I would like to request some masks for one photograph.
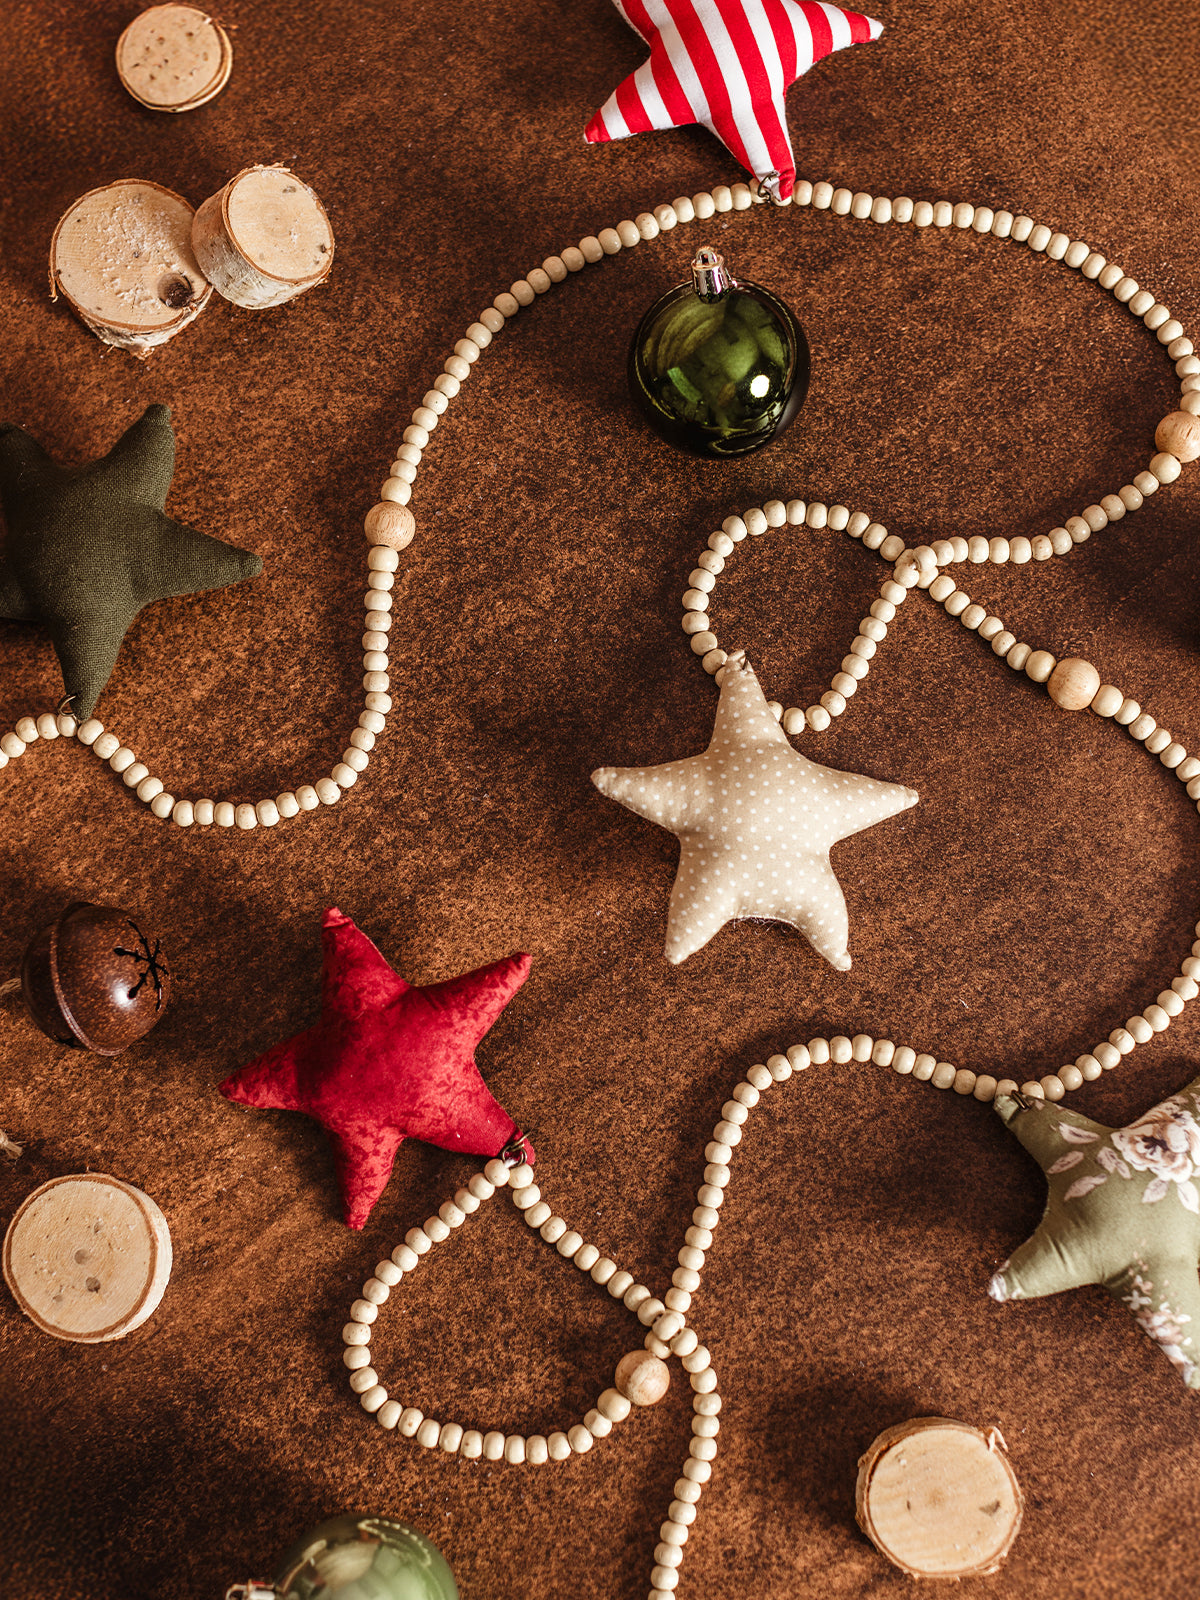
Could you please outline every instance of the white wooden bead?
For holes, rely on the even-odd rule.
[[[208,826],[213,824],[215,820],[215,805],[210,799],[198,799],[194,805],[194,819],[196,824],[202,826]]]
[[[482,1456],[483,1444],[483,1435],[477,1430],[465,1430],[459,1445],[459,1455],[464,1459],[477,1460]]]
[[[1162,990],[1156,998],[1158,1006],[1171,1018],[1179,1016],[1184,1010],[1184,999],[1173,989]]]
[[[516,1434],[504,1437],[503,1458],[507,1463],[515,1465],[524,1464],[526,1457],[526,1442],[524,1436]]]
[[[279,822],[281,814],[275,801],[269,798],[265,798],[256,803],[254,808],[257,822],[264,826],[273,826]]]
[[[939,227],[949,227],[953,219],[954,207],[950,202],[944,200],[933,203],[933,223]]]
[[[376,1385],[360,1395],[360,1404],[364,1410],[370,1414],[377,1412],[388,1399],[388,1391],[382,1385]]]
[[[214,822],[221,827],[233,827],[236,820],[236,808],[231,802],[223,801],[217,803],[214,809]]]
[[[378,1315],[378,1306],[366,1299],[358,1298],[351,1304],[350,1313],[352,1321],[366,1325],[373,1324]]]
[[[606,1438],[611,1434],[614,1423],[597,1409],[593,1408],[586,1413],[582,1424],[592,1435],[594,1439]]]
[[[413,1407],[406,1407],[402,1411],[397,1430],[401,1435],[410,1438],[414,1437],[425,1420],[423,1411],[419,1408]]]
[[[343,1327],[341,1336],[343,1341],[346,1345],[368,1345],[371,1338],[371,1329],[369,1325],[352,1320]]]
[[[567,1439],[573,1453],[581,1455],[586,1453],[592,1448],[594,1441],[593,1436],[589,1430],[581,1424],[577,1424],[568,1430]]]
[[[553,1215],[539,1227],[540,1236],[547,1242],[554,1244],[567,1233],[567,1225],[561,1217]]]
[[[917,201],[914,205],[912,219],[915,225],[919,227],[929,227],[934,221],[934,209],[931,203],[927,201]]]
[[[364,1283],[362,1291],[362,1298],[376,1307],[386,1302],[390,1295],[390,1286],[378,1278],[372,1277]]]
[[[914,203],[910,197],[903,196],[895,198],[891,203],[891,213],[892,221],[899,224],[906,224],[913,219]]]

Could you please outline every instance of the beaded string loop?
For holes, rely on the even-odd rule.
[[[497,1158],[404,1240],[366,1281],[342,1331],[343,1361],[361,1406],[385,1429],[463,1459],[533,1466],[562,1462],[584,1454],[630,1416],[637,1403],[621,1387],[621,1372],[636,1357],[633,1351],[618,1364],[617,1386],[606,1388],[580,1423],[545,1436],[488,1432],[436,1420],[390,1397],[371,1361],[369,1345],[380,1308],[421,1259],[505,1185],[530,1229],[632,1312],[645,1329],[644,1350],[663,1364],[678,1357],[692,1389],[691,1441],[653,1555],[648,1600],[673,1600],[689,1536],[718,1453],[722,1401],[712,1355],[689,1318],[732,1179],[732,1166],[752,1113],[768,1091],[813,1066],[873,1063],[982,1100],[1017,1092],[1032,1098],[1061,1099],[1070,1067],[1038,1082],[988,1079],[890,1041],[861,1034],[813,1038],[750,1067],[725,1101],[704,1150],[705,1165],[670,1287],[661,1300],[553,1212],[527,1164],[511,1168]],[[1076,1065],[1079,1081],[1096,1076],[1156,1030],[1147,1013],[1131,1020],[1121,1045],[1100,1046]],[[666,1392],[662,1383],[650,1391],[649,1404]],[[1200,958],[1184,963],[1200,971]]]
[[[95,717],[80,722],[68,713],[23,715],[0,739],[0,769],[40,739],[75,738],[111,767],[157,818],[182,826],[269,827],[339,801],[369,765],[369,756],[391,710],[388,646],[397,556],[413,539],[416,524],[407,507],[423,454],[436,427],[483,352],[511,318],[570,275],[683,225],[769,203],[767,196],[739,182],[660,205],[553,254],[495,298],[468,327],[413,414],[376,503],[363,521],[370,548],[362,640],[365,706],[331,775],[257,802],[177,799],[137,756]],[[958,229],[1020,243],[1097,283],[1150,329],[1173,363],[1181,385],[1180,409],[1160,424],[1160,448],[1130,485],[1104,497],[1047,534],[988,542],[987,557],[973,551],[968,560],[1020,561],[1064,554],[1177,478],[1183,462],[1200,457],[1200,427],[1193,429],[1189,419],[1200,416],[1200,358],[1180,323],[1149,291],[1087,244],[1002,208],[873,196],[823,182],[798,181],[790,201],[771,205],[782,214],[792,205],[875,223]]]
[[[685,1544],[716,1455],[721,1399],[711,1354],[686,1319],[724,1192],[709,1181],[728,1182],[729,1167],[707,1166],[694,1219],[712,1217],[711,1226],[688,1228],[671,1287],[661,1300],[551,1211],[529,1167],[495,1159],[419,1228],[414,1228],[366,1282],[342,1331],[343,1361],[360,1404],[384,1428],[462,1459],[535,1465],[561,1462],[586,1453],[640,1406],[656,1402],[667,1390],[667,1360],[678,1357],[693,1391],[692,1437],[654,1554],[650,1598],[656,1600],[676,1589]],[[380,1307],[434,1245],[443,1242],[501,1188],[507,1187],[516,1208],[540,1237],[626,1307],[646,1330],[643,1352],[631,1352],[618,1363],[615,1386],[604,1389],[582,1420],[564,1431],[528,1436],[467,1428],[456,1422],[440,1422],[390,1397],[371,1361],[369,1345]],[[727,1144],[710,1144],[705,1152],[732,1150]]]
[[[1200,807],[1200,761],[1117,686],[1104,683],[1092,663],[1035,649],[1007,629],[1002,619],[972,601],[942,569],[958,562],[988,560],[988,541],[954,538],[911,549],[863,512],[793,500],[786,504],[777,500],[729,518],[712,534],[684,593],[683,628],[706,670],[720,683],[728,656],[707,624],[712,593],[727,559],[739,542],[785,525],[843,530],[892,563],[894,577],[884,582],[828,692],[805,711],[774,701],[767,702],[789,736],[827,730],[868,675],[870,662],[910,588],[920,588],[1031,683],[1041,685],[1064,710],[1084,710],[1124,728],[1185,785],[1187,796]],[[1177,974],[1151,1004],[1074,1061],[1038,1080],[1019,1085],[1013,1079],[981,1074],[862,1035],[828,1041],[829,1055],[825,1040],[812,1040],[813,1060],[874,1060],[925,1082],[985,1101],[1016,1090],[1055,1102],[1118,1064],[1122,1057],[1166,1028],[1200,992],[1200,923],[1196,941]]]

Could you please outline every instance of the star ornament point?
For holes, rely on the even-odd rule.
[[[594,785],[607,797],[676,834],[680,841],[680,861],[670,900],[665,955],[675,965],[700,949],[729,921],[754,917],[793,925],[836,970],[849,970],[848,913],[829,855],[831,846],[916,804],[919,796],[907,787],[820,766],[795,751],[769,708],[753,669],[739,652],[725,666],[712,740],[701,755],[649,768],[602,768],[591,774]]]
[[[710,130],[781,202],[791,197],[795,179],[795,162],[788,133],[784,98],[787,88],[823,58],[850,45],[879,38],[883,24],[862,13],[817,0],[613,0],[623,17],[650,48],[648,59],[622,83],[585,128],[588,142],[604,142],[642,132],[701,124]]]
[[[1189,1389],[1200,1389],[1200,1077],[1122,1129],[1112,1129],[1075,1112],[1024,1095],[998,1096],[994,1107],[1011,1132],[1040,1165],[1049,1184],[1045,1213],[1036,1231],[993,1276],[988,1292],[997,1302],[1034,1298],[1097,1284],[1131,1312],[1142,1331],[1162,1349]]]
[[[333,907],[324,915],[321,1017],[312,1027],[272,1047],[219,1085],[229,1100],[254,1108],[300,1110],[322,1123],[332,1142],[347,1226],[361,1230],[388,1181],[397,1150],[406,1136],[452,1151],[494,1157],[519,1144],[523,1160],[534,1161],[533,1146],[485,1087],[473,1057],[476,1047],[529,975],[531,957],[520,953],[444,982],[423,986],[407,984],[348,916]]]

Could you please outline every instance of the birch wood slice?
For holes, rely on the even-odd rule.
[[[941,1418],[919,1418],[894,1427],[880,1435],[859,1462],[856,1501],[857,1522],[878,1550],[909,1576],[952,1579],[996,1573],[1022,1525],[1023,1498],[997,1429],[985,1433],[966,1424]]]
[[[147,180],[126,179],[86,193],[67,211],[58,224],[51,243],[49,272],[52,300],[61,292],[84,323],[103,341],[143,357],[187,326],[207,304],[212,289],[198,266],[191,242],[193,208],[179,195]]]
[[[178,113],[197,108],[214,98],[228,81],[232,66],[232,47],[228,36],[217,21],[194,7],[177,4],[157,5],[140,14],[123,32],[116,47],[116,65],[119,78],[128,92],[148,109]]]
[[[169,1229],[160,1208],[141,1191],[110,1176],[89,1174],[56,1178],[27,1197],[8,1227],[3,1246],[3,1275],[20,1308],[44,1333],[70,1342],[95,1343],[119,1339],[147,1320],[160,1303],[171,1272],[172,1252]]]
[[[243,308],[256,309],[282,304],[324,280],[332,264],[334,244],[331,226],[322,204],[314,192],[286,168],[261,166],[244,169],[217,194],[205,201],[196,213],[192,236],[196,259],[207,278],[222,296]]]

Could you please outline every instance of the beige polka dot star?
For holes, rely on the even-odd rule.
[[[600,768],[591,777],[600,792],[677,835],[681,843],[680,861],[670,901],[665,955],[675,965],[700,949],[729,921],[741,918],[773,919],[793,925],[835,969],[850,969],[846,901],[828,859],[832,845],[917,803],[918,795],[907,787],[822,767],[794,751],[769,708],[753,669],[740,652],[728,658],[712,739],[704,754],[649,768]]]

